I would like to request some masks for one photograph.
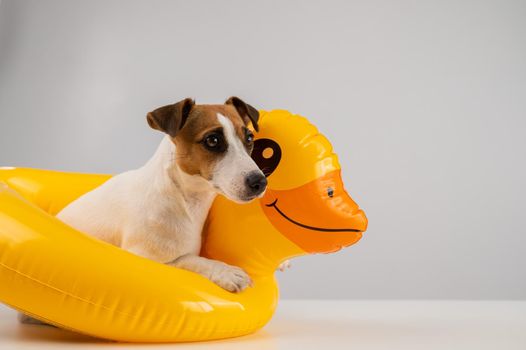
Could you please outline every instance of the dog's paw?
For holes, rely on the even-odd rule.
[[[285,270],[290,268],[291,266],[290,260],[287,260],[285,261],[278,266],[278,270],[280,270],[282,272],[286,271]]]
[[[210,279],[215,283],[224,289],[231,292],[240,292],[252,284],[252,282],[248,274],[242,269],[238,267],[225,264],[222,264],[216,268]]]

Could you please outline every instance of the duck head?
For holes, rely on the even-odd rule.
[[[341,179],[340,165],[329,141],[311,124],[304,118],[282,110],[276,110],[269,112],[260,112],[259,126],[260,130],[256,135],[252,157],[267,177],[268,185],[264,196],[249,204],[245,205],[230,203],[222,198],[217,199],[211,210],[205,232],[207,236],[204,251],[206,255],[240,266],[253,273],[268,267],[273,269],[282,261],[290,257],[310,253],[330,253],[357,242],[367,227],[367,219],[364,213],[346,192]]]

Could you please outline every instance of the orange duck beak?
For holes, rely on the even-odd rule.
[[[367,226],[367,219],[365,214],[345,191],[339,170],[335,170],[297,188],[284,190],[273,190],[269,188],[260,202],[265,214],[274,227],[290,240],[307,253],[330,253],[355,243],[360,239]]]

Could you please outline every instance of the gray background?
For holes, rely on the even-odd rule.
[[[293,262],[292,270],[280,275],[282,295],[287,298],[391,298],[526,299],[525,159],[526,147],[526,1],[262,1],[5,1],[0,2],[0,164],[93,172],[119,172],[142,165],[153,152],[162,135],[148,129],[144,114],[153,108],[191,96],[204,103],[221,103],[229,95],[238,95],[260,109],[284,108],[308,116],[331,141],[339,154],[347,189],[368,214],[371,226],[360,244],[333,255],[303,257]]]

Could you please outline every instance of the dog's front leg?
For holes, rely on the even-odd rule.
[[[169,265],[198,273],[206,277],[221,287],[231,292],[239,292],[243,290],[252,283],[248,274],[243,269],[219,261],[206,258],[195,255],[188,254],[180,257],[173,261]]]

